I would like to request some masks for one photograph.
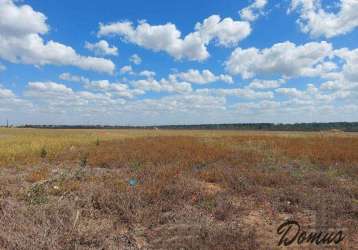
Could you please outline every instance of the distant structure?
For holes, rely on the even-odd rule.
[[[6,127],[8,128],[9,127],[9,123],[7,118],[6,123]]]

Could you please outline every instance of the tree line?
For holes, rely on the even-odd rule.
[[[16,126],[19,128],[35,128],[58,129],[191,129],[204,130],[208,129],[213,130],[251,130],[274,131],[335,131],[354,132],[358,132],[358,122],[334,122],[322,123],[316,122],[318,123],[294,123],[290,124],[278,123],[241,123],[219,124],[207,124],[185,125],[171,125],[149,126],[120,126],[98,125],[30,125]]]

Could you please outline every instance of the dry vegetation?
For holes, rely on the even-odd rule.
[[[339,247],[350,250],[358,245],[358,135],[353,134],[287,133],[269,133],[218,131],[209,131],[67,130],[0,129],[0,249],[276,249],[279,238],[276,232],[278,226],[287,219],[295,219],[304,227],[325,225],[331,228],[343,228],[347,237]]]

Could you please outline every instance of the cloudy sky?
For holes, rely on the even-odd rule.
[[[221,123],[244,122],[277,122],[358,121],[358,0],[240,0],[146,1],[142,0],[120,1],[113,0],[91,1],[0,0],[0,124],[4,124],[7,118],[14,124],[109,124],[127,125]]]

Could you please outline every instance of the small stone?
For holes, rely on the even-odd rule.
[[[138,182],[137,181],[135,178],[131,178],[129,181],[129,185],[133,186],[137,185]]]

